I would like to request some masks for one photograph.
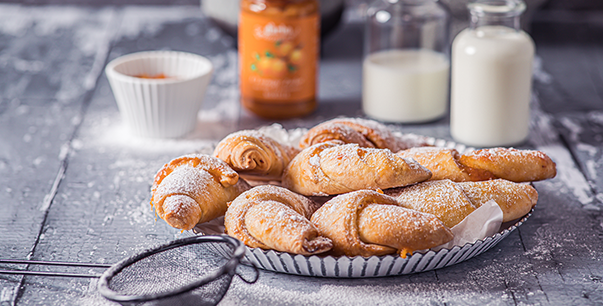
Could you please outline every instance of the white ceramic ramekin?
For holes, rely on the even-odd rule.
[[[195,54],[172,51],[150,51],[130,54],[115,59],[107,65],[105,71],[123,119],[134,135],[142,137],[155,138],[175,138],[180,137],[192,131],[196,125],[198,112],[201,107],[206,88],[213,72],[213,64],[206,58]],[[160,75],[166,78],[155,78]]]

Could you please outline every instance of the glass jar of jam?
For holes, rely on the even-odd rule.
[[[320,17],[318,0],[242,0],[239,22],[238,37],[241,104],[245,108],[261,117],[273,119],[283,119],[303,116],[309,114],[316,108],[317,78],[319,54]]]

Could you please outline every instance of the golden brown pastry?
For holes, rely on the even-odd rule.
[[[290,161],[299,151],[299,150],[291,146],[280,143],[268,136],[258,131],[252,130],[245,130],[232,133],[219,142],[214,151],[213,155],[223,160],[228,164],[243,177],[247,179],[258,180],[280,180],[283,170]]]
[[[498,178],[502,178],[516,182],[525,182],[545,179],[554,177],[556,173],[555,163],[543,152],[530,150],[519,150],[511,148],[495,148],[472,151],[461,154],[455,149],[436,147],[417,147],[397,152],[398,155],[404,158],[411,158],[430,170],[433,174],[431,180],[449,179],[456,182],[473,181],[480,181]]]
[[[346,144],[340,145],[330,142],[317,144],[303,150],[290,162],[283,174],[282,184],[293,191],[307,196],[332,195],[363,189],[383,189],[409,185],[429,179],[432,174],[426,168],[411,160],[406,160],[394,154],[389,149],[362,148],[355,144]]]
[[[555,177],[556,173],[556,165],[546,154],[540,151],[530,150],[520,150],[512,148],[491,148],[467,152],[462,155],[459,160],[460,163],[469,167],[486,170],[492,173],[497,177],[516,182],[525,182],[542,180]]]
[[[538,198],[538,194],[535,188],[528,184],[520,183],[516,183],[502,179],[479,182],[469,182],[457,183],[475,206],[479,207],[490,200],[494,200],[500,207],[503,212],[503,222],[511,221],[519,218],[525,215],[536,205]]]
[[[440,180],[424,182],[415,185],[403,188],[394,195],[399,202],[401,206],[422,212],[432,214],[442,221],[446,226],[451,228],[462,221],[462,220],[477,208],[474,205],[464,192],[460,186],[451,180]]]
[[[237,173],[221,160],[204,154],[192,154],[176,158],[163,166],[156,175],[152,187],[151,205],[155,208],[157,215],[173,227],[185,230],[191,230],[196,224],[209,221],[224,214],[227,207],[226,203],[232,200],[241,193],[250,188],[248,184],[239,178]]]
[[[417,147],[397,152],[397,155],[407,159],[413,159],[432,172],[432,176],[430,180],[436,180],[449,179],[456,182],[471,181],[481,181],[496,178],[490,171],[472,168],[459,163],[460,154],[456,149],[437,147]]]
[[[397,252],[404,257],[415,250],[427,249],[450,241],[454,236],[446,226],[439,220],[435,216],[401,207],[395,198],[370,190],[361,190],[337,196],[327,202],[313,214],[311,220],[319,229],[321,233],[333,241],[333,255],[362,256],[384,255]]]
[[[337,118],[322,123],[310,129],[302,138],[299,145],[302,149],[316,144],[335,140],[347,143],[355,143],[362,147],[388,149],[395,152],[412,147],[428,145],[426,137],[412,134],[407,134],[399,135],[395,134],[386,126],[376,121],[372,120],[357,118]]]
[[[308,219],[319,206],[304,197],[281,187],[269,185],[262,185],[246,191],[229,204],[225,217],[225,226],[227,234],[240,240],[248,246],[275,250],[297,254],[309,255],[321,253],[330,250],[332,246],[331,240],[320,235],[318,229]]]

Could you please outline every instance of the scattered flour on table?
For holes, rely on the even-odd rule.
[[[239,282],[233,285],[220,305],[271,305],[275,304],[284,305],[400,305],[402,300],[404,305],[425,305],[434,304],[438,305],[447,303],[460,304],[466,303],[471,304],[478,304],[480,300],[486,303],[499,299],[505,292],[481,292],[474,288],[469,290],[464,282],[440,284],[437,288],[430,283],[410,283],[406,280],[401,280],[401,284],[379,284],[379,279],[372,279],[357,281],[342,281],[340,285],[332,280],[317,279],[316,285],[309,285],[299,286],[300,290],[296,290],[296,284],[290,284],[290,288],[276,288],[260,283],[250,285],[238,286]],[[304,279],[300,281],[308,282]]]
[[[568,129],[570,132],[570,139],[574,142],[579,142],[579,138],[580,134],[584,131],[580,125],[569,118],[565,117],[564,117],[560,119],[560,121],[564,127]]]
[[[105,118],[99,122],[93,123],[94,129],[93,135],[83,137],[82,141],[89,145],[101,148],[108,148],[129,149],[137,151],[142,151],[150,153],[168,153],[173,152],[173,156],[200,151],[204,153],[210,154],[216,141],[192,138],[168,139],[157,139],[137,137],[131,134],[125,124],[119,120],[111,120]]]
[[[603,125],[603,112],[599,111],[592,111],[587,114],[587,118],[591,121],[598,124]]]
[[[122,36],[117,38],[118,40],[123,37],[134,39],[144,34],[145,36],[152,37],[162,29],[166,23],[180,21],[187,18],[199,18],[201,14],[199,7],[187,6],[171,6],[170,9],[165,9],[160,6],[125,6],[123,13],[123,17],[120,32]]]
[[[568,150],[560,145],[550,145],[546,146],[538,147],[539,150],[545,152],[556,163],[557,169],[557,176],[552,180],[559,180],[561,183],[560,190],[565,190],[569,189],[571,192],[582,205],[588,205],[594,200],[589,185],[581,171],[576,166]]]
[[[532,110],[534,116],[532,122],[532,129],[535,131],[531,135],[530,141],[536,146],[536,149],[545,153],[556,163],[557,171],[557,176],[548,183],[559,185],[557,189],[561,194],[565,190],[569,190],[585,208],[592,206],[593,198],[592,192],[585,177],[575,163],[568,149],[560,144],[559,137],[552,123],[553,119],[550,115],[543,112],[538,108]],[[572,137],[577,137],[581,129],[574,124],[566,123],[572,131]],[[538,97],[533,95],[535,105],[539,104]]]

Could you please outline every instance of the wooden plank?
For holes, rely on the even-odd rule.
[[[94,41],[87,40],[85,34],[100,34],[107,24],[105,14],[90,15],[90,11],[68,8],[56,8],[31,9],[16,5],[2,4],[0,8],[0,39],[3,43],[0,54],[3,72],[0,76],[0,110],[0,201],[3,212],[0,216],[0,254],[5,258],[18,258],[23,259],[32,254],[37,240],[42,233],[41,228],[62,176],[71,138],[81,121],[81,114],[85,96],[94,80],[89,73],[94,70],[97,60]],[[6,279],[0,279],[1,294],[0,303],[13,303],[19,295],[20,277],[11,277]],[[81,27],[72,27],[72,22],[78,22]]]
[[[189,140],[149,140],[134,138],[122,123],[110,88],[105,76],[101,74],[80,130],[72,143],[72,150],[67,161],[68,166],[45,224],[43,237],[35,250],[35,259],[67,261],[113,263],[143,250],[190,234],[170,227],[162,220],[157,218],[149,204],[151,183],[155,174],[163,164],[180,155],[198,151],[207,153],[213,142],[202,139],[219,139],[234,129],[238,113],[227,109],[230,103],[239,103],[221,89],[236,84],[230,77],[234,74],[234,54],[227,40],[211,40],[205,33],[218,30],[207,22],[197,17],[190,7],[180,7],[168,10],[158,7],[135,8],[128,7],[116,11],[116,22],[120,27],[112,29],[111,37],[113,48],[106,55],[112,59],[124,54],[151,49],[170,49],[205,54],[215,63],[216,71],[208,92],[209,101],[201,115],[219,114],[217,127],[206,129],[200,124]],[[28,286],[20,293],[19,303],[28,304],[46,303],[60,292],[61,298],[60,303],[71,304],[105,303],[104,299],[96,292],[96,281],[83,279],[47,279],[36,277],[27,277]]]

